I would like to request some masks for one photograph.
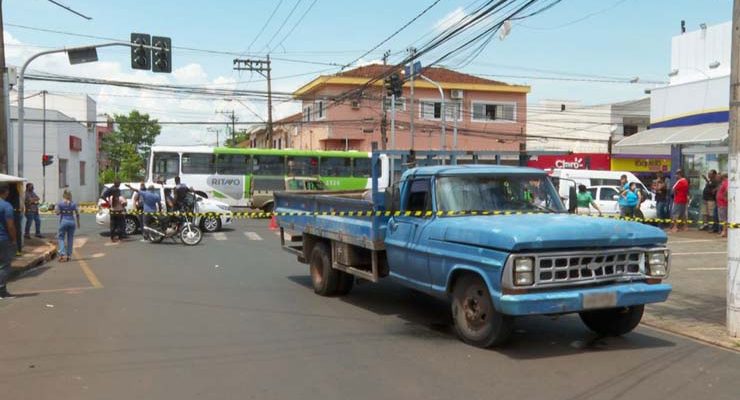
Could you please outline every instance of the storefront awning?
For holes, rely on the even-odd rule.
[[[687,126],[657,128],[641,131],[623,139],[614,146],[618,147],[636,147],[658,145],[704,144],[716,144],[728,139],[729,125],[726,121],[722,123],[711,123]]]

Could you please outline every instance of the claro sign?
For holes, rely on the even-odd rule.
[[[578,169],[601,170],[611,170],[610,156],[608,154],[592,153],[573,153],[575,154],[557,155],[541,155],[531,157],[528,163],[529,167],[544,169]]]

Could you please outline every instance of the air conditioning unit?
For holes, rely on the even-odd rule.
[[[450,95],[451,99],[461,100],[462,99],[464,94],[463,90],[459,89],[453,89],[450,91]]]
[[[360,104],[359,100],[355,100],[351,101],[351,107],[353,110],[357,110],[360,109]]]

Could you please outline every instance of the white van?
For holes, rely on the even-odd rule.
[[[569,200],[570,187],[583,184],[590,189],[600,187],[611,187],[616,188],[620,187],[620,179],[622,175],[626,175],[628,183],[634,182],[643,193],[647,193],[649,197],[640,207],[643,213],[646,218],[655,218],[656,214],[655,194],[650,190],[631,172],[622,171],[585,170],[579,169],[553,169],[550,173],[561,197],[568,206]],[[595,199],[605,213],[614,208],[611,203],[617,204],[613,199],[603,199],[597,195]],[[602,204],[602,200],[610,202],[607,204]],[[608,190],[604,190],[605,195]]]

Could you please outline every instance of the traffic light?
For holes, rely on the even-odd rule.
[[[131,42],[134,46],[131,47],[131,65],[132,69],[138,69],[147,70],[151,69],[151,50],[143,46],[149,46],[151,43],[150,35],[138,33],[131,33]]]
[[[152,39],[152,45],[157,48],[153,52],[153,58],[152,71],[155,72],[170,73],[172,69],[171,48],[171,38],[155,36]]]
[[[53,162],[54,156],[52,155],[51,155],[46,154],[42,155],[42,166],[47,166],[52,164]]]
[[[385,79],[385,86],[384,84],[386,90],[387,96],[394,96],[397,98],[402,97],[402,90],[403,82],[400,77],[399,73],[393,73]]]

